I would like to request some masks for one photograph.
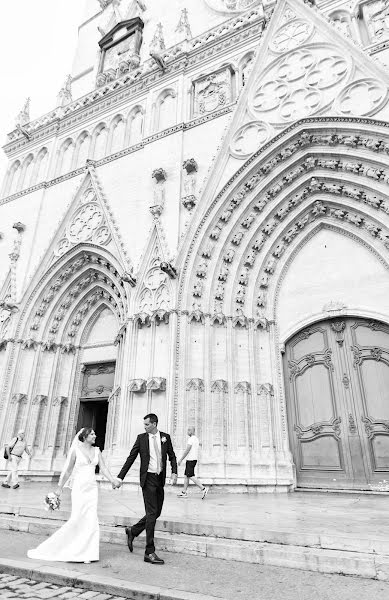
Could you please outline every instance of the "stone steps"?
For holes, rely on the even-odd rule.
[[[256,529],[218,525],[161,519],[157,524],[156,543],[159,550],[265,565],[288,567],[324,573],[335,573],[384,580],[389,580],[389,542],[383,539],[377,540],[304,533],[297,530],[283,531],[267,531]],[[0,528],[43,535],[52,534],[68,517],[68,513],[64,511],[49,513],[44,510],[28,507],[15,508],[2,506],[0,510]],[[135,519],[104,515],[100,515],[102,542],[126,545],[124,526],[133,523]],[[143,548],[143,540],[135,543],[135,547]]]

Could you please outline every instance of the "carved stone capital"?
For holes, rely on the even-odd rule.
[[[142,393],[146,391],[146,380],[142,379],[132,379],[131,381],[130,379],[128,386],[128,390],[131,392],[138,393]]]
[[[141,313],[136,313],[134,316],[134,321],[138,326],[140,328],[144,326],[145,326],[149,327],[151,323],[150,318],[150,314],[145,312],[139,312]]]
[[[18,233],[21,233],[25,231],[25,226],[24,224],[20,222],[15,222],[12,227],[17,230]]]
[[[235,388],[234,389],[235,393],[244,392],[242,393],[250,394],[251,392],[251,383],[250,383],[246,381],[242,381],[235,384]]]
[[[190,211],[195,207],[197,203],[197,199],[195,195],[191,194],[193,195],[184,196],[182,199],[182,203],[185,208]]]
[[[157,184],[158,184],[162,183],[166,181],[167,177],[166,171],[162,168],[156,168],[152,173],[152,178],[154,178]]]
[[[188,379],[186,385],[186,390],[188,391],[193,390],[203,392],[204,390],[204,380],[199,378],[191,378],[193,379]]]
[[[153,377],[148,379],[146,385],[147,390],[158,391],[165,391],[166,389],[166,378],[157,377]]]
[[[19,393],[12,395],[11,403],[14,404],[22,402],[22,403],[26,403],[27,401],[27,394]]]
[[[218,392],[227,393],[228,391],[228,384],[226,380],[218,379],[220,380],[214,380],[211,385],[211,392]]]
[[[66,405],[68,400],[68,397],[62,396],[57,396],[53,401],[53,406],[61,406],[62,404]]]
[[[199,171],[198,170],[198,165],[195,159],[193,158],[189,158],[191,159],[186,159],[183,163],[183,168],[188,176],[191,173]]]

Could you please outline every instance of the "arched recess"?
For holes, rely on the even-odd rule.
[[[21,164],[19,160],[15,160],[11,165],[8,171],[4,191],[4,196],[12,194],[16,192],[20,189],[21,169]]]
[[[162,91],[155,100],[154,107],[154,130],[159,131],[170,127],[176,123],[177,119],[177,101],[176,97],[177,95],[175,90],[171,88]]]
[[[75,167],[79,168],[85,165],[85,163],[89,156],[90,150],[91,140],[88,131],[83,131],[79,136],[76,143],[75,156]]]
[[[20,189],[26,189],[31,185],[31,181],[33,173],[34,163],[34,155],[30,153],[25,159],[22,166]]]
[[[125,127],[125,123],[123,115],[116,115],[112,120],[110,126],[108,138],[107,149],[107,154],[112,154],[119,151],[124,148]]]
[[[142,141],[143,136],[144,118],[144,110],[142,106],[136,105],[129,113],[127,119],[126,131],[125,136],[125,146],[130,146],[138,143]]]
[[[105,123],[100,123],[95,129],[92,138],[92,150],[91,154],[96,161],[106,156],[107,149],[108,135],[108,130]]]
[[[110,253],[90,245],[83,245],[72,249],[51,266],[38,273],[26,293],[21,307],[19,320],[14,332],[16,343],[8,366],[5,386],[7,401],[3,411],[2,428],[2,438],[7,439],[17,418],[12,400],[18,394],[22,394],[26,402],[26,408],[22,416],[32,439],[39,439],[39,449],[34,455],[34,468],[46,470],[61,468],[68,443],[74,434],[76,422],[80,389],[82,362],[102,362],[106,353],[108,361],[112,361],[121,350],[120,340],[114,340],[120,328],[126,325],[129,301],[129,291],[121,278],[122,268]],[[109,331],[109,343],[97,343],[93,347],[85,343],[91,322],[107,307],[115,317],[116,329]],[[44,434],[37,429],[39,415],[40,422],[44,419]],[[40,398],[45,398],[44,413],[41,403]]]
[[[73,166],[74,150],[74,143],[72,139],[68,137],[62,144],[59,151],[58,156],[57,162],[56,175],[59,176],[67,173],[71,170]]]
[[[202,198],[194,215],[194,220],[179,251],[181,274],[179,297],[181,345],[176,354],[177,379],[175,396],[180,398],[182,404],[174,406],[174,423],[183,422],[190,398],[188,385],[193,378],[201,381],[205,397],[211,397],[214,385],[223,390],[224,422],[224,460],[232,474],[240,444],[234,434],[241,410],[237,410],[236,389],[247,388],[246,418],[257,423],[249,433],[247,446],[254,473],[258,455],[269,461],[269,470],[280,484],[291,480],[292,474],[280,363],[281,344],[277,336],[278,318],[274,311],[277,274],[285,258],[308,232],[335,229],[342,230],[342,235],[354,235],[355,243],[369,246],[386,265],[389,243],[389,173],[387,166],[389,140],[385,123],[369,122],[365,131],[351,119],[334,120],[324,119],[308,119],[295,124],[263,147],[246,162],[215,198]],[[373,294],[367,311],[383,314],[389,312],[382,306],[377,312]],[[272,471],[271,464],[284,466]],[[195,369],[186,366],[197,364]]]
[[[34,168],[30,185],[35,185],[33,184],[39,183],[45,180],[48,162],[48,149],[44,146],[39,152],[36,157]]]

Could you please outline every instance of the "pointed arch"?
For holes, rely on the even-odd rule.
[[[21,164],[20,160],[16,160],[10,166],[6,177],[4,191],[3,196],[11,195],[19,190],[20,181],[21,175]]]
[[[128,146],[136,144],[142,141],[143,136],[144,120],[144,109],[141,105],[137,105],[131,109],[128,115],[127,119],[125,139],[125,145]]]
[[[58,176],[67,173],[71,170],[73,166],[74,150],[74,143],[72,138],[67,138],[62,144],[59,150],[57,161],[56,176]]]
[[[39,183],[45,180],[46,176],[48,161],[48,157],[49,155],[47,147],[43,147],[39,152],[36,157],[33,174],[32,173],[31,185],[34,185],[35,183]]]
[[[123,114],[119,114],[114,117],[111,121],[109,129],[108,139],[107,146],[107,154],[111,154],[115,153],[119,151],[123,148],[124,144],[125,132],[125,122]]]
[[[108,131],[107,127],[105,123],[99,123],[95,129],[92,136],[91,151],[91,156],[93,156],[94,160],[98,160],[102,158],[106,155],[108,138]]]
[[[83,131],[78,137],[76,142],[75,153],[75,168],[78,168],[84,166],[89,156],[91,143],[91,139],[88,131]]]

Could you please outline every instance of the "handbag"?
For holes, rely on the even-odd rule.
[[[10,458],[10,454],[12,451],[18,440],[18,438],[17,437],[16,441],[12,447],[10,447],[7,445],[5,446],[4,451],[4,459],[8,460]]]

